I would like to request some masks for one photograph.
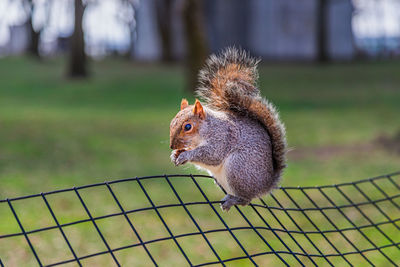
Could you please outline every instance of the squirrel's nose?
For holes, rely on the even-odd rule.
[[[177,143],[173,140],[170,141],[170,146],[168,146],[172,149],[174,149],[176,147],[175,143]]]
[[[175,149],[177,148],[177,144],[178,140],[174,137],[173,137],[171,138],[170,139],[170,147],[171,149]]]

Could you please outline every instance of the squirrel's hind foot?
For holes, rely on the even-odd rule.
[[[249,201],[239,197],[228,194],[222,199],[221,207],[223,211],[229,211],[230,208],[234,205],[240,205],[244,206],[249,204],[251,202]]]

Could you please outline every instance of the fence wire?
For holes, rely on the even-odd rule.
[[[196,266],[219,265],[262,266],[268,264],[279,266],[398,266],[400,261],[400,172],[343,184],[311,187],[280,187],[271,194],[245,207],[234,207],[227,213],[218,208],[223,194],[212,182],[212,177],[200,175],[170,175],[123,179],[20,197],[0,200],[0,266],[19,266],[36,264],[40,266],[73,265],[136,266],[183,265]]]

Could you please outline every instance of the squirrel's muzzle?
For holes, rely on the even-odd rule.
[[[177,138],[171,137],[170,140],[170,148],[173,149],[177,149],[177,144],[175,143],[178,143],[174,140]]]
[[[178,138],[174,137],[176,138],[171,138],[170,141],[170,148],[173,149],[183,149],[185,146],[184,142],[179,138]]]
[[[179,149],[183,146],[182,145],[181,143],[174,140],[171,140],[170,144],[170,148],[173,149]]]

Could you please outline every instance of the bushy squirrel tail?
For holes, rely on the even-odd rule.
[[[260,92],[257,86],[258,73],[257,68],[259,61],[249,56],[248,52],[234,48],[227,48],[218,55],[213,54],[207,60],[205,65],[199,74],[199,87],[197,91],[198,96],[205,101],[207,106],[217,110],[231,112],[256,119],[265,127],[271,138],[273,156],[274,172],[277,179],[281,176],[282,171],[286,166],[286,148],[285,127],[279,118],[279,114],[274,106],[260,95]]]

